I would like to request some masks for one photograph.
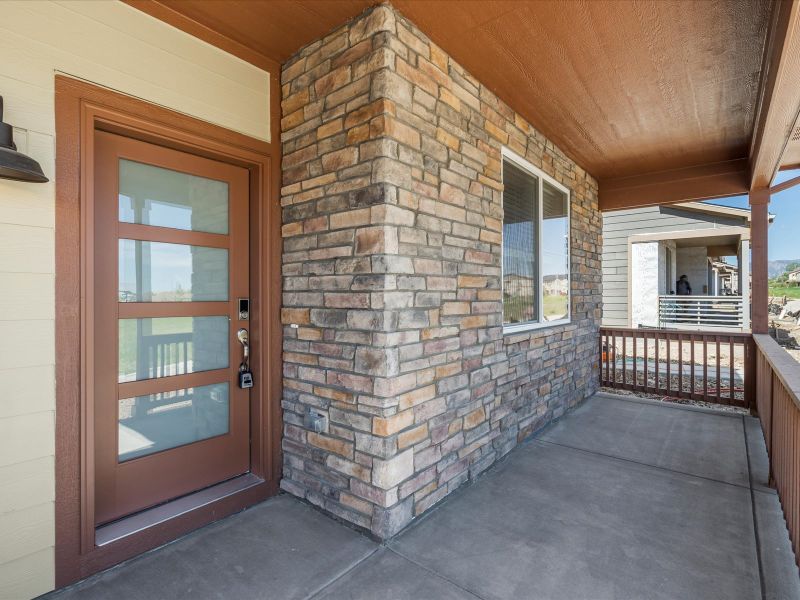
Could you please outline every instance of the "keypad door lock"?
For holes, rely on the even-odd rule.
[[[250,308],[250,302],[249,298],[238,298],[238,314],[239,320],[249,320]]]

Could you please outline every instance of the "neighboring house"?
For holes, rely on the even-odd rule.
[[[787,280],[792,283],[799,284],[800,284],[800,268],[794,270],[787,273]]]
[[[553,274],[543,276],[543,290],[545,295],[560,296],[566,296],[569,292],[569,278],[568,274]]]
[[[716,296],[735,296],[740,295],[739,278],[739,270],[737,265],[731,264],[725,261],[709,258],[709,295]]]
[[[700,202],[689,202],[669,206],[649,207],[603,213],[603,324],[607,326],[646,327],[670,326],[698,328],[710,325],[730,324],[732,329],[748,329],[750,317],[750,278],[749,274],[750,238],[750,211]],[[676,296],[676,282],[681,275],[687,275],[692,291],[692,298]],[[692,320],[679,318],[692,314]]]

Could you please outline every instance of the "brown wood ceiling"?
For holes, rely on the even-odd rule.
[[[580,0],[566,1],[478,0],[394,0],[394,5],[467,69],[593,175],[603,180],[747,157],[757,102],[761,64],[771,3],[767,0]],[[283,62],[304,45],[317,39],[376,2],[372,0],[160,0],[161,4],[269,58]]]

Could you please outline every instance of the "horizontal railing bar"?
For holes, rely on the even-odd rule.
[[[713,315],[662,315],[662,320],[673,320],[677,322],[684,320],[689,320],[693,318],[696,321],[699,316],[705,321],[711,322],[716,321],[725,323],[736,322],[740,322],[741,318],[737,316],[732,316],[729,318],[717,314]]]
[[[686,321],[674,320],[676,321],[670,321],[662,320],[662,328],[667,330],[671,326],[693,326],[696,328],[702,326],[706,326],[710,325],[717,326],[733,326],[737,325],[738,321],[721,321],[717,320],[711,321],[705,321],[701,323]]]
[[[679,301],[705,300],[709,299],[727,301],[741,301],[743,296],[716,296],[702,295],[704,296],[696,295],[685,296],[677,295],[659,295],[659,299],[667,299]]]
[[[737,308],[741,307],[741,303],[710,302],[702,302],[682,303],[661,300],[661,308],[678,309],[687,309],[695,307],[701,307],[708,308],[717,306],[727,308]]]
[[[695,307],[679,307],[675,308],[662,306],[659,311],[661,315],[677,315],[696,316],[700,314],[711,315],[711,316],[718,315],[725,316],[742,314],[739,309]]]
[[[740,305],[728,304],[705,304],[701,303],[695,304],[661,303],[660,308],[661,311],[677,312],[696,311],[735,311],[742,307]]]
[[[677,335],[679,332],[672,332],[651,328],[612,327],[602,327],[600,331],[609,333],[624,334],[630,336],[635,335],[641,338],[645,332],[649,336],[660,336],[673,334]],[[752,334],[741,332],[730,332],[723,335],[744,340],[752,339]],[[700,331],[694,332],[680,332],[681,336],[696,338],[701,341],[705,333]]]

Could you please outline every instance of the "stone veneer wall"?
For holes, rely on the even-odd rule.
[[[462,484],[485,470],[525,438],[597,390],[597,346],[601,309],[600,218],[596,181],[465,71],[389,5],[382,4],[302,50],[284,65],[282,76],[283,183],[284,465],[282,488],[382,537],[391,536]],[[571,192],[572,324],[503,336],[501,294],[502,146],[520,154],[568,187]],[[304,415],[311,407],[329,416],[329,431],[319,434],[304,428]]]

